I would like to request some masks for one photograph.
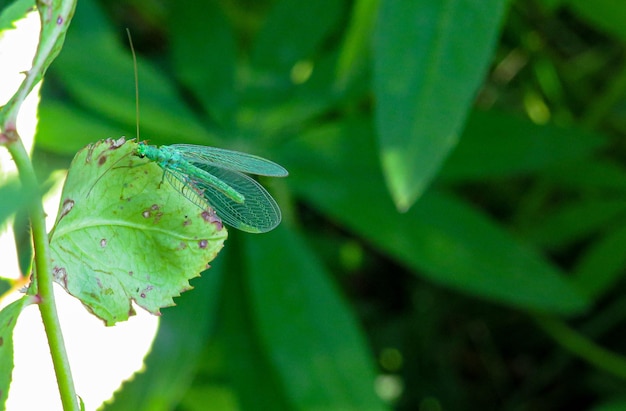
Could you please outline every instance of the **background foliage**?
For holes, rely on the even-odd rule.
[[[66,164],[86,144],[105,137],[134,136],[134,78],[124,28],[129,26],[139,53],[141,136],[154,144],[191,143],[219,146],[259,154],[283,164],[291,173],[285,181],[267,181],[285,213],[285,222],[272,233],[257,237],[232,231],[213,267],[163,315],[159,334],[145,372],[121,390],[107,410],[355,409],[364,410],[498,409],[502,410],[625,409],[626,360],[621,356],[624,338],[624,288],[626,192],[625,149],[621,136],[625,130],[624,6],[614,1],[385,1],[197,1],[160,2],[151,0],[93,2],[81,1],[61,53],[44,84],[35,156],[42,172]]]

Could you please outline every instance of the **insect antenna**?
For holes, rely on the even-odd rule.
[[[136,136],[138,142],[140,135],[139,130],[139,100],[138,77],[138,72],[136,54],[134,48],[130,31],[127,27],[126,29],[133,60],[133,64],[135,84],[135,101],[136,105],[135,109],[136,113]]]

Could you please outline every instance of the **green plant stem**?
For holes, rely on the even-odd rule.
[[[37,82],[43,79],[44,74],[61,49],[76,6],[76,0],[37,0],[36,3],[40,18],[41,26],[39,42],[33,61],[31,69],[27,71],[25,77],[14,96],[0,109],[0,143],[7,146],[18,169],[20,178],[25,190],[38,193],[39,185],[30,159],[17,131],[17,118],[22,104]],[[36,201],[30,202],[29,210],[35,254],[35,273],[29,293],[36,293],[39,300],[39,306],[50,350],[64,411],[80,411],[56,307],[53,290],[53,278],[50,264],[49,243],[45,225],[45,216],[41,196],[37,195]]]
[[[545,316],[535,316],[535,320],[540,327],[563,347],[572,353],[583,359],[596,367],[616,376],[622,379],[626,379],[626,358],[608,350],[598,345],[580,333],[565,324],[562,320],[547,315]]]
[[[37,201],[32,201],[29,213],[31,222],[35,253],[36,276],[35,281],[40,310],[52,358],[63,407],[65,411],[78,411],[80,408],[78,404],[70,367],[58,316],[54,296],[52,271],[49,262],[49,244],[45,224],[45,215],[40,197]],[[35,190],[39,186],[29,157],[20,138],[7,145],[19,171],[20,178],[24,187]]]

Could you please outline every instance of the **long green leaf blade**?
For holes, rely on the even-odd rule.
[[[225,269],[228,274],[224,279],[224,286],[221,292],[222,303],[220,340],[224,346],[224,356],[230,360],[223,366],[224,372],[237,395],[237,401],[240,406],[240,410],[269,411],[287,411],[293,409],[285,392],[285,388],[274,369],[265,344],[259,337],[255,311],[250,295],[248,263],[244,257],[245,253],[241,242],[237,242],[238,237],[233,237],[236,246],[225,250]],[[273,264],[270,260],[264,259],[264,264]]]
[[[4,411],[11,381],[11,377],[14,365],[13,350],[13,331],[20,313],[26,306],[34,302],[32,296],[23,296],[23,297],[3,308],[0,312],[0,411]]]
[[[285,228],[279,228],[272,233],[246,242],[246,260],[249,264],[249,278],[253,311],[256,317],[261,341],[279,378],[293,409],[304,410],[354,410],[371,411],[388,409],[374,391],[374,369],[372,359],[354,316],[329,279],[329,275],[299,235]],[[263,265],[262,261],[272,261]]]
[[[407,210],[424,191],[439,169],[443,161],[456,144],[468,111],[488,65],[498,34],[498,29],[506,7],[506,2],[501,0],[476,1],[464,0],[435,0],[413,1],[381,0],[374,44],[375,61],[374,68],[374,88],[376,96],[376,122],[381,150],[380,156],[387,185],[397,207],[401,211]]]
[[[289,182],[295,191],[328,216],[411,269],[414,273],[463,292],[515,307],[565,314],[580,313],[590,302],[559,269],[539,254],[513,237],[486,216],[456,197],[438,192],[428,192],[407,214],[398,214],[385,194],[384,183],[376,169],[375,148],[368,138],[373,133],[360,118],[351,122],[318,130],[285,147],[285,162],[293,172]],[[354,135],[363,136],[359,156],[351,155],[353,149],[349,138]],[[305,152],[307,161],[302,160]]]

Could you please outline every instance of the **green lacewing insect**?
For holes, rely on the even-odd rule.
[[[204,210],[212,208],[220,219],[225,223],[240,230],[253,233],[261,233],[269,231],[276,227],[281,221],[281,212],[275,200],[259,183],[246,174],[277,177],[284,177],[289,174],[283,167],[271,161],[254,155],[212,147],[184,144],[178,144],[156,147],[139,142],[136,154],[140,157],[156,162],[164,171],[164,178],[187,199]],[[127,29],[135,69],[137,132],[139,137],[139,116],[137,63],[130,33]]]
[[[223,222],[240,230],[253,233],[261,233],[269,231],[276,227],[281,221],[281,212],[275,200],[259,183],[244,173],[264,176],[283,177],[288,175],[287,170],[272,161],[249,154],[212,147],[183,144],[156,147],[139,142],[136,154],[155,162],[164,170],[164,178],[187,199],[203,209],[212,208]]]

